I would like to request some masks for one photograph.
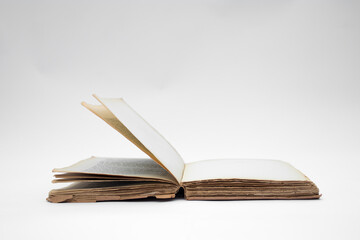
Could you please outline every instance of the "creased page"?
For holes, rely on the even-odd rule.
[[[151,159],[133,158],[114,158],[94,157],[86,159],[67,167],[61,168],[55,168],[52,172],[76,173],[93,174],[97,174],[119,176],[149,178],[162,179],[171,181],[176,182],[172,175]]]
[[[293,181],[304,181],[309,180],[306,176],[289,164],[285,162],[277,160],[257,159],[217,159],[215,160],[205,160],[186,164],[182,182],[198,181],[202,180],[219,179],[243,179],[266,180]]]
[[[185,166],[181,157],[178,153],[163,136],[159,133],[126,103],[123,99],[101,98],[97,97],[94,95],[99,101],[112,115],[116,117],[116,120],[120,122],[119,127],[123,126],[119,132],[125,136],[153,159],[161,165],[173,175],[180,184]],[[110,122],[114,120],[107,121],[103,118],[106,122],[115,128]],[[88,104],[82,104],[86,106]],[[95,113],[95,107],[93,112]]]

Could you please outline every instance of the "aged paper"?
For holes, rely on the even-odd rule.
[[[73,173],[94,174],[109,175],[146,178],[161,179],[168,180],[172,182],[176,182],[172,175],[151,159],[133,158],[113,158],[95,157],[91,157],[70,166],[62,168],[57,168],[52,171],[56,172]]]
[[[95,97],[108,111],[101,109],[101,107],[83,103],[83,105],[100,117],[126,137],[143,151],[149,155],[153,159],[161,165],[173,175],[180,184],[182,177],[185,165],[182,158],[166,139],[151,126],[138,114],[121,98],[112,99],[106,98],[100,98],[95,96]]]
[[[289,164],[285,162],[277,160],[257,159],[218,159],[214,160],[205,160],[186,164],[182,182],[205,180],[212,179],[233,179],[231,178],[240,179],[275,180],[288,181],[292,180],[295,181],[305,181],[309,179],[306,176]]]

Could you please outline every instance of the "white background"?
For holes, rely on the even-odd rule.
[[[359,223],[360,99],[360,6],[358,1],[154,1],[87,1],[0,1],[0,151],[1,155],[0,239],[7,239],[212,239],[235,238],[241,239],[360,239]],[[146,157],[143,153],[130,144],[120,135],[80,105],[83,100],[92,102],[92,92],[104,97],[122,97],[175,146],[186,162],[214,158],[268,158],[285,160],[303,172],[317,184],[324,196],[319,201],[187,201],[180,199],[169,201],[138,201],[71,204],[50,204],[45,199],[49,190],[55,187],[51,182],[53,167],[63,167],[92,155],[116,157]]]

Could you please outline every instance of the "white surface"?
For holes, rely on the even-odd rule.
[[[359,239],[360,191],[358,184],[360,180],[360,93],[360,7],[358,1],[181,1],[146,3],[136,1],[8,1],[0,0],[0,148],[1,158],[0,239],[102,239],[221,239],[225,238],[258,239]],[[109,97],[123,97],[179,151],[186,163],[204,159],[229,158],[264,158],[284,160],[302,171],[317,184],[323,196],[319,201],[151,201],[123,202],[87,204],[50,204],[45,201],[48,191],[57,186],[51,183],[53,168],[68,165],[92,155],[114,157],[147,157],[117,132],[80,105],[81,100],[92,101],[91,93]]]
[[[100,102],[109,109],[124,126],[147,148],[174,176],[180,184],[182,177],[185,165],[183,160],[178,153],[162,135],[141,117],[141,115],[134,110],[122,99],[117,99],[99,98]]]
[[[261,159],[213,159],[211,160],[204,160],[190,163],[186,165],[182,182],[215,179],[229,179],[233,178],[263,180],[273,180],[288,181],[292,180],[297,181],[303,181],[308,179],[301,172],[286,162],[277,160]]]

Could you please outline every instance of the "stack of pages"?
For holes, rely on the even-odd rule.
[[[176,150],[152,127],[122,99],[116,99],[100,98],[95,96],[101,105],[82,104],[88,109],[107,123],[149,156],[149,158],[114,158],[92,157],[81,161],[68,167],[54,169],[55,175],[54,183],[62,182],[73,182],[65,188],[50,190],[47,200],[51,202],[89,202],[137,199],[152,197],[163,199],[174,198],[182,187],[187,200],[229,200],[252,199],[316,199],[320,198],[319,190],[314,183],[302,173],[287,163],[279,160],[251,159],[228,159],[206,160],[186,164]]]

